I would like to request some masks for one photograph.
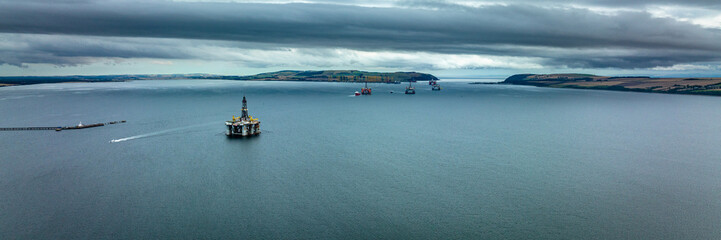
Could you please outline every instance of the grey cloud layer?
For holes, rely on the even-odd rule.
[[[174,59],[187,59],[197,57],[184,51],[178,51],[178,47],[193,47],[182,41],[176,41],[164,39],[144,39],[124,38],[120,39],[55,35],[0,34],[0,41],[6,44],[0,44],[0,64],[6,64],[18,66],[31,63],[47,63],[64,66],[92,63],[96,58],[151,58]]]
[[[0,32],[9,33],[158,38],[221,40],[305,48],[344,48],[364,50],[419,51],[458,54],[488,54],[492,55],[540,57],[547,59],[546,64],[589,68],[602,67],[628,68],[666,66],[682,63],[714,61],[720,60],[721,47],[719,31],[669,19],[653,18],[648,14],[636,12],[621,12],[613,16],[598,14],[584,9],[568,8],[544,8],[524,5],[492,6],[477,8],[454,7],[431,10],[400,8],[373,8],[343,5],[311,4],[188,3],[166,2],[138,3],[106,2],[76,3],[22,3],[0,2]],[[63,47],[61,42],[59,47],[54,48],[41,45],[29,46],[28,51],[49,54],[53,56],[186,58],[190,56],[173,54],[170,50],[124,48],[109,44],[101,46],[91,45],[87,47],[75,45]],[[10,61],[26,63],[42,61],[41,57],[27,58],[14,53],[15,57],[0,57],[0,63]],[[694,1],[695,4],[714,4],[715,1]],[[589,2],[613,4],[615,0]]]

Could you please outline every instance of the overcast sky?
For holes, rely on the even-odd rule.
[[[280,0],[262,1],[202,0],[169,1],[75,0],[0,0],[0,76],[37,75],[167,73],[206,73],[242,75],[286,69],[355,69],[377,71],[422,71],[450,77],[473,76],[503,76],[516,73],[582,72],[609,75],[643,74],[657,76],[682,75],[721,76],[721,0],[682,0],[636,1],[614,0],[548,1],[517,0],[501,1],[448,0],[368,1]]]

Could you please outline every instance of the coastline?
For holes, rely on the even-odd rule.
[[[695,95],[721,96],[721,78],[654,78],[643,76],[615,77],[598,76],[585,74],[518,74],[510,77],[499,84],[524,85],[542,87],[600,90],[638,92],[657,93]]]
[[[196,74],[147,74],[125,75],[83,75],[61,76],[14,76],[0,77],[0,86],[11,86],[50,83],[91,82],[121,82],[137,80],[179,80],[183,79],[202,80],[225,80],[248,81],[295,81],[318,82],[358,82],[379,83],[398,84],[402,82],[417,81],[440,80],[431,74],[415,72],[370,72],[354,70],[333,70],[311,71],[296,71],[286,70],[283,71],[244,76],[230,75]]]

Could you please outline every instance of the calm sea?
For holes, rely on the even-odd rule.
[[[373,96],[351,96],[362,84],[343,83],[209,81],[181,80],[113,83],[81,83],[47,84],[0,88],[0,127],[41,126],[64,126],[124,120],[128,123],[81,130],[0,132],[0,239],[405,239],[721,239],[721,98],[717,97],[578,90],[499,85],[471,85],[464,82],[441,82],[444,90],[434,93],[426,83],[416,83],[417,95],[402,94],[405,85],[371,84]],[[261,119],[262,134],[257,138],[229,139],[224,136],[224,121],[240,114],[242,96],[247,96],[250,115]]]

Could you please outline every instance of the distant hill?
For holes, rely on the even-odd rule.
[[[624,91],[652,92],[663,93],[697,94],[706,95],[721,95],[721,78],[653,78],[646,76],[623,76],[611,77],[586,74],[578,74],[573,73],[569,74],[519,74],[511,76],[502,82],[506,84],[529,85],[543,87],[569,88],[592,89]]]
[[[47,83],[74,82],[118,82],[136,80],[162,80],[185,79],[211,79],[234,80],[273,81],[312,81],[335,82],[373,82],[394,83],[412,81],[418,81],[439,80],[434,75],[414,72],[397,72],[389,73],[358,71],[359,70],[333,70],[311,71],[295,71],[287,70],[246,76],[202,74],[151,74],[129,75],[83,75],[61,76],[26,76],[0,77],[0,87],[5,86]]]
[[[388,83],[399,82],[418,81],[439,80],[434,75],[414,72],[395,72],[391,73],[371,72],[352,70],[333,70],[311,71],[295,71],[287,70],[277,72],[263,73],[255,75],[234,77],[232,76],[223,79],[244,80],[279,81],[313,81],[336,82],[383,82]]]
[[[0,85],[4,84],[7,85],[24,85],[31,84],[50,83],[73,82],[119,82],[137,80],[161,80],[184,79],[210,79],[220,77],[219,75],[205,74],[140,74],[136,75],[81,75],[59,76],[20,76],[0,77]]]

